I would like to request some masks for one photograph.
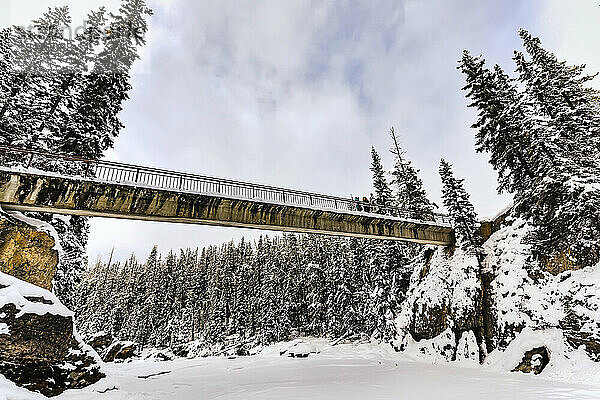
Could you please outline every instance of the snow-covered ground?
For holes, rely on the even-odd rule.
[[[468,400],[525,399],[529,400],[542,399],[583,400],[600,398],[600,386],[554,381],[524,374],[496,372],[480,367],[471,368],[454,364],[436,365],[415,361],[384,346],[367,344],[329,346],[325,341],[314,341],[310,344],[320,350],[320,354],[312,354],[307,358],[293,358],[278,355],[285,345],[271,346],[257,356],[231,359],[220,357],[176,360],[167,362],[141,361],[119,364],[107,364],[110,377],[87,389],[65,393],[56,400],[125,400],[163,399],[186,400],[233,399],[317,399],[424,399],[455,399]],[[42,398],[15,388],[0,378],[0,399],[25,400]],[[1,395],[4,388],[5,398]]]

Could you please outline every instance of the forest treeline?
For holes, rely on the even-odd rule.
[[[77,319],[80,330],[86,334],[106,331],[123,340],[131,340],[143,347],[171,347],[197,339],[209,344],[222,343],[228,335],[237,335],[264,344],[287,339],[295,334],[324,337],[350,337],[362,333],[383,340],[391,339],[394,334],[393,319],[406,290],[411,272],[410,261],[419,249],[418,245],[396,242],[309,235],[286,234],[279,237],[262,237],[253,243],[243,240],[237,244],[232,242],[199,250],[182,250],[177,254],[170,252],[163,259],[155,247],[145,262],[140,262],[133,256],[124,263],[98,263],[85,273],[79,288]]]

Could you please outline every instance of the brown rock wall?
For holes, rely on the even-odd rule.
[[[30,283],[48,290],[52,290],[52,281],[56,272],[56,267],[58,263],[58,253],[54,248],[54,239],[48,234],[13,218],[3,212],[0,216],[0,271]]]

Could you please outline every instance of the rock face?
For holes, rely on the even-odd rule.
[[[56,267],[58,263],[58,254],[53,237],[40,229],[19,220],[4,212],[0,212],[0,271],[30,283],[48,290],[52,290],[52,281],[56,272]]]
[[[435,357],[436,353],[449,362],[458,358],[470,358],[474,352],[479,360],[479,345],[483,342],[484,330],[482,285],[479,275],[480,267],[476,256],[464,253],[461,249],[451,250],[438,248],[425,251],[423,264],[417,265],[411,278],[410,288],[396,322],[402,337],[395,345],[401,350],[409,346],[416,346],[418,352],[427,357]]]
[[[411,348],[424,357],[439,360],[472,359],[474,350],[479,352],[479,360],[483,361],[492,350],[504,351],[525,331],[534,336],[538,331],[540,339],[536,345],[518,350],[518,359],[506,368],[526,372],[541,373],[544,367],[558,353],[547,350],[558,344],[549,342],[549,336],[542,334],[551,330],[561,333],[553,340],[562,343],[561,355],[582,347],[591,361],[600,361],[600,265],[583,269],[552,261],[557,268],[550,268],[545,260],[536,260],[525,240],[531,229],[524,221],[508,219],[484,244],[485,257],[480,265],[459,250],[453,253],[443,249],[432,249],[429,254],[425,253],[413,272],[407,298],[403,303],[396,322],[399,332],[395,345],[401,349]],[[473,345],[473,336],[478,346]]]
[[[0,212],[0,373],[20,386],[50,396],[58,395],[67,389],[85,387],[104,377],[99,366],[101,362],[97,354],[79,338],[74,329],[73,314],[50,292],[58,261],[59,253],[56,249],[52,228],[18,214]]]
[[[131,342],[123,341],[124,342],[118,341],[112,344],[106,350],[103,355],[103,361],[108,362],[113,362],[119,360],[125,360],[134,357],[136,354],[136,347],[135,343]]]
[[[550,359],[549,351],[543,346],[525,352],[523,358],[517,367],[513,368],[513,372],[533,373],[536,375],[540,374],[543,370],[548,364]]]
[[[47,396],[55,396],[67,389],[84,387],[96,382],[105,376],[100,370],[97,355],[89,346],[85,345],[74,331],[72,313],[62,305],[56,297],[47,291],[0,272],[0,373],[17,384],[30,390],[39,392]]]

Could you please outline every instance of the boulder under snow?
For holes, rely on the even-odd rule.
[[[61,252],[57,234],[50,225],[15,212],[0,211],[0,375],[20,386],[50,396],[57,395],[67,389],[84,387],[97,381],[104,376],[100,369],[101,361],[95,352],[81,340],[74,329],[73,314],[50,292],[57,269]]]
[[[0,374],[22,387],[50,396],[58,395],[67,389],[81,388],[96,382],[104,376],[99,367],[100,361],[96,353],[81,340],[74,329],[73,315],[51,292],[0,272]]]

